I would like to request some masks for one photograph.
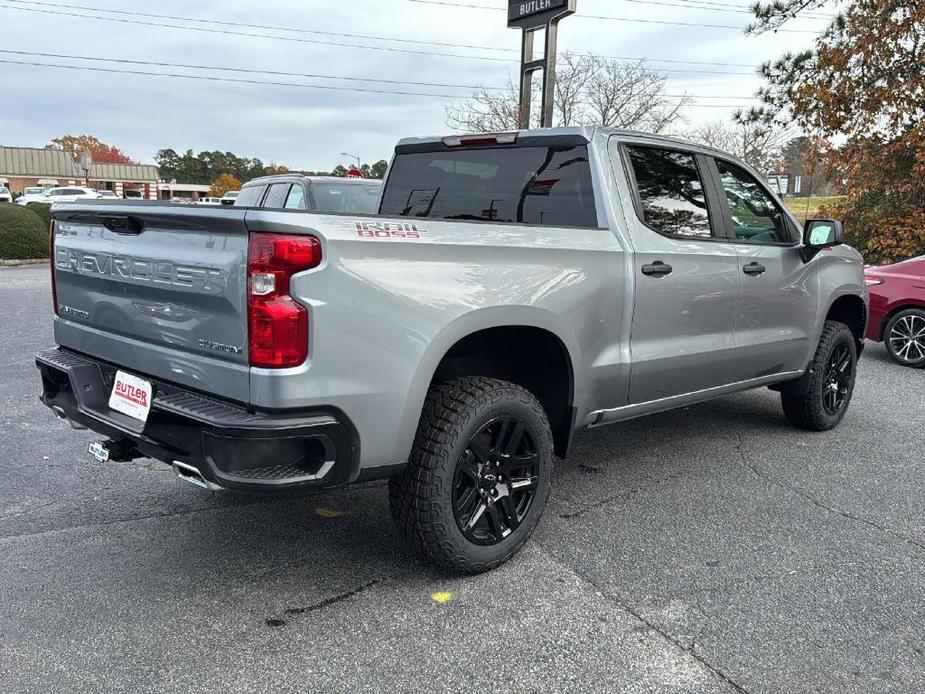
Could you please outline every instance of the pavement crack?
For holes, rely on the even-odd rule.
[[[664,482],[674,480],[681,477],[683,473],[675,472],[665,476],[654,480],[648,483],[632,487],[622,489],[617,493],[578,509],[574,511],[559,513],[559,518],[568,519],[579,517],[589,512],[607,505],[623,497],[627,494],[633,494],[659,485]]]
[[[6,513],[0,514],[0,520],[3,520],[29,514],[34,513],[43,509],[55,506],[63,503],[62,500],[54,500],[52,501],[35,506],[26,508]]]
[[[608,590],[598,584],[587,574],[561,561],[541,544],[534,539],[532,543],[548,558],[554,563],[570,573],[593,589],[595,593],[633,617],[677,649],[689,655],[703,667],[729,686],[739,694],[749,694],[748,690],[734,680],[717,665],[709,661],[703,653],[697,647],[696,640],[701,635],[705,628],[704,626],[688,645],[648,618],[631,605],[629,601],[617,592]]]
[[[759,466],[748,459],[740,432],[736,432],[736,441],[733,445],[743,466],[749,470],[756,476],[772,485],[790,492],[817,507],[828,512],[868,526],[914,546],[925,551],[925,543],[865,517],[857,515],[834,506],[830,506],[814,496],[762,470]]]
[[[384,581],[382,578],[377,578],[350,590],[345,591],[307,606],[286,609],[283,613],[284,616],[290,618],[294,616],[321,610],[334,604],[348,600],[353,597]],[[265,624],[270,627],[281,627],[288,624],[288,620],[281,617],[265,618]]]

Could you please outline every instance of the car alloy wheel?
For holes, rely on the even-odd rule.
[[[912,313],[901,317],[893,323],[888,336],[890,350],[897,360],[906,363],[916,363],[922,361],[925,356],[925,317]]]
[[[471,437],[457,465],[454,481],[452,498],[454,515],[461,532],[470,542],[480,545],[493,545],[501,542],[517,529],[529,512],[537,490],[540,459],[523,421],[514,417],[504,416],[489,421]]]

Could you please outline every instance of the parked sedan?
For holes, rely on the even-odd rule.
[[[876,341],[883,341],[888,352],[893,359],[904,366],[925,367],[925,255],[891,265],[877,267],[873,266],[865,268],[865,278],[870,294],[870,310],[867,329],[867,338]]]
[[[0,186],[0,203],[8,203],[12,202],[12,196],[9,189],[4,186]]]

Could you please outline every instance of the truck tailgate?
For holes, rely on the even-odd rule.
[[[54,207],[53,270],[56,280],[57,314],[54,334],[59,345],[111,362],[125,370],[201,390],[245,403],[250,395],[247,344],[246,272],[248,239],[243,210],[145,202],[129,203],[75,203]]]

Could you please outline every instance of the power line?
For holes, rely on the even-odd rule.
[[[731,29],[739,31],[743,31],[745,27],[734,25],[699,23],[637,18],[582,14],[576,14],[577,18],[616,21],[678,26],[720,29]],[[504,8],[458,2],[451,2],[447,0],[408,0],[416,3],[472,9],[499,11],[505,11]],[[806,33],[819,34],[817,30],[785,29],[777,29],[776,32],[791,33]]]
[[[337,91],[410,96],[435,97],[457,99],[463,96],[458,94],[429,93],[341,86],[307,84],[264,80],[159,72],[104,67],[84,66],[6,59],[0,58],[0,63],[6,64],[75,70],[146,76],[152,76],[242,84],[291,87]],[[710,99],[733,99],[752,100],[756,97],[723,96],[680,94],[663,94],[667,98]],[[124,61],[145,64],[168,66],[171,64],[139,61]],[[190,65],[185,67],[200,69],[214,69],[210,66],[196,66]],[[108,60],[97,58],[88,58],[77,56],[69,56],[76,59],[99,60]],[[6,53],[16,53],[13,51],[0,51]]]
[[[344,48],[355,48],[388,52],[432,56],[465,58],[507,63],[513,62],[508,58],[425,51],[393,47],[365,45],[285,36],[272,36],[226,29],[186,26],[120,18],[116,17],[106,17],[53,10],[16,6],[0,3],[0,7],[20,11],[50,15],[94,19],[125,24],[148,26],[159,28],[170,28],[207,33],[267,39],[290,42],[332,46]]]
[[[202,65],[121,58],[106,58],[93,56],[0,49],[0,53],[5,54],[24,56],[33,56],[47,58],[61,58],[78,60],[164,67],[208,70],[267,75],[277,75],[291,77],[302,77],[318,79],[381,83],[385,84],[473,89],[505,90],[505,87],[486,87],[478,85],[470,85],[371,78],[348,76],[337,76],[318,74],[230,67],[213,65]]]
[[[192,27],[129,19],[64,12],[57,10],[45,10],[0,4],[4,8],[21,11],[54,15],[59,15],[129,24],[249,37],[374,50],[381,50],[404,53],[515,63],[514,59],[508,59],[499,57],[413,50],[325,41],[223,30],[206,27]],[[501,48],[483,45],[447,43],[434,41],[424,41],[371,35],[349,34],[251,24],[147,13],[131,13],[122,11],[71,5],[52,5],[58,7],[121,14],[129,14],[148,17],[202,23],[213,23],[224,25],[327,35],[366,38],[379,41],[397,41],[403,43],[519,53],[518,49]],[[744,67],[758,69],[758,65],[737,63],[651,58],[636,58],[624,56],[605,56],[600,57],[615,60],[634,62],[638,61],[726,67]],[[752,72],[711,70],[660,68],[664,72],[711,74],[750,75]],[[51,5],[43,2],[26,2],[22,0],[6,0],[20,4]],[[574,53],[579,56],[594,57],[587,53]]]
[[[272,31],[281,31],[328,36],[392,41],[402,43],[443,47],[465,48],[508,52],[516,49],[501,48],[483,45],[478,45],[454,43],[350,33],[328,31],[222,20],[160,14],[132,11],[127,11],[79,5],[48,2],[44,2],[36,0],[5,0],[20,5],[34,5],[132,16],[209,24],[242,28],[257,29]]]
[[[749,5],[743,5],[711,0],[676,0],[693,9],[711,9],[714,7],[727,9],[732,12],[742,12],[755,15]],[[812,12],[800,12],[798,17],[812,19],[824,19],[829,20],[834,19],[835,15]],[[647,4],[656,4],[654,0],[623,0],[627,2],[644,2]]]
[[[328,85],[316,85],[287,82],[271,81],[203,75],[194,75],[171,73],[151,72],[125,69],[46,63],[5,59],[0,59],[0,63],[29,66],[48,67],[63,69],[149,76],[153,76],[245,84],[292,87],[337,91],[409,96],[436,97],[457,99],[462,97],[458,94],[452,94],[430,93],[375,89],[356,87],[347,87]]]

